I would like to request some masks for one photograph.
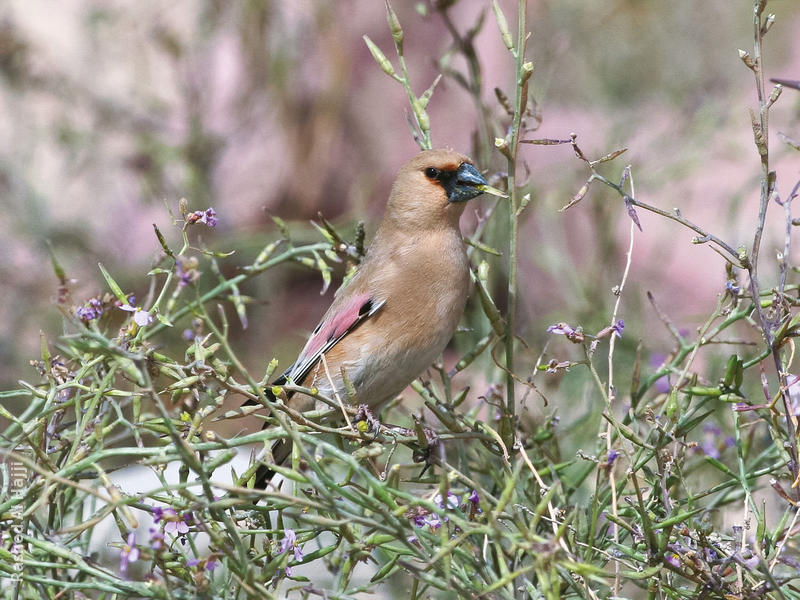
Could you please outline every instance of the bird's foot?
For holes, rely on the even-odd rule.
[[[412,455],[413,461],[419,463],[426,463],[420,475],[420,477],[433,465],[437,450],[440,446],[441,441],[437,433],[432,429],[417,422],[416,428],[419,445],[414,451]]]
[[[372,433],[373,437],[376,437],[380,429],[380,422],[375,418],[370,409],[366,404],[360,404],[355,416],[355,421],[356,427],[360,433],[365,434]]]

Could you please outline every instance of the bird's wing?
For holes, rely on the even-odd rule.
[[[280,385],[288,380],[298,383],[302,382],[323,355],[364,321],[372,316],[384,305],[385,301],[377,301],[368,293],[353,296],[332,313],[327,314],[315,329],[294,364],[287,370],[276,384]]]
[[[373,315],[384,305],[385,301],[375,301],[370,294],[360,294],[353,297],[338,306],[334,305],[314,330],[295,363],[288,368],[281,376],[274,381],[273,385],[285,385],[288,381],[301,383],[318,362],[320,357],[364,321]],[[272,453],[275,464],[281,464],[291,452],[292,443],[290,438],[277,440],[272,446]],[[255,474],[255,489],[264,488],[275,474],[273,470],[262,463]],[[276,399],[268,388],[265,392],[272,400]],[[256,404],[254,400],[248,400],[245,404]],[[267,426],[266,422],[262,428]]]

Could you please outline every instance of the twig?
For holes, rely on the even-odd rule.
[[[610,325],[613,328],[617,322],[622,295],[631,268],[635,237],[636,225],[632,220],[630,224],[630,231],[629,244],[625,266],[620,284],[615,291],[616,297]],[[610,413],[613,409],[613,404],[616,397],[616,392],[613,379],[614,375],[614,364],[613,359],[616,340],[617,336],[612,333],[609,340],[608,363],[608,402],[607,409]],[[618,509],[615,476],[613,466],[609,470],[609,480],[612,497],[612,513],[618,520]],[[619,562],[615,562],[614,594],[619,595],[621,583]],[[606,449],[610,456],[612,440],[612,424],[609,420],[606,431]],[[615,544],[619,544],[619,527],[615,521],[612,525]],[[632,176],[630,176],[631,195],[634,193],[634,185]],[[630,165],[625,170],[625,174],[630,174]],[[623,175],[623,179],[628,178]]]

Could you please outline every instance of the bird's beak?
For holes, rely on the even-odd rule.
[[[487,181],[478,171],[475,167],[468,163],[463,163],[455,172],[452,177],[445,185],[446,190],[449,202],[465,202],[483,193],[483,187],[488,185]]]

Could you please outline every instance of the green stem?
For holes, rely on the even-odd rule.
[[[771,351],[779,383],[779,387],[785,411],[788,443],[788,452],[791,459],[791,474],[795,482],[800,476],[800,467],[798,467],[798,450],[796,430],[791,415],[791,402],[788,392],[788,382],[782,358],[780,347],[776,346],[773,331],[773,325],[781,320],[782,315],[781,311],[771,320],[764,312],[759,301],[761,289],[758,277],[759,255],[768,206],[773,186],[769,163],[769,154],[768,119],[771,102],[765,93],[764,71],[762,61],[762,14],[767,2],[762,0],[754,0],[754,44],[753,65],[759,109],[753,124],[757,147],[761,161],[761,189],[758,222],[752,248],[749,272],[750,278],[750,289],[759,323],[767,346]],[[800,498],[800,489],[795,488],[795,498]]]
[[[219,284],[201,296],[197,300],[182,307],[168,316],[173,323],[177,322],[183,316],[197,309],[198,306],[245,281],[269,269],[298,255],[316,250],[322,251],[327,249],[331,246],[326,242],[322,242],[313,244],[291,248],[279,255],[262,263],[245,267],[245,271]],[[164,323],[155,323],[142,335],[143,339],[147,339],[165,327]]]
[[[507,151],[509,204],[508,278],[508,305],[505,334],[506,376],[506,419],[513,422],[515,411],[515,381],[513,376],[514,368],[515,320],[517,303],[517,266],[518,220],[517,209],[519,202],[515,171],[518,151],[522,118],[527,100],[527,83],[529,76],[524,69],[525,48],[527,36],[526,27],[526,0],[518,0],[518,27],[516,49],[516,87],[511,137]],[[510,440],[513,428],[508,428],[504,433]],[[512,423],[507,423],[507,428]]]

